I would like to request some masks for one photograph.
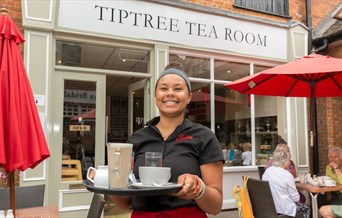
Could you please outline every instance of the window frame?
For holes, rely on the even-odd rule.
[[[272,12],[251,7],[245,6],[242,4],[248,1],[244,0],[234,0],[234,2],[233,6],[237,8],[239,8],[256,12],[258,12],[271,15],[285,18],[289,19],[293,19],[291,18],[293,17],[289,16],[289,2],[288,0],[284,0],[285,3],[286,1],[286,8],[284,12],[284,14],[278,13],[277,13],[272,10]],[[273,3],[278,0],[271,0],[272,4]],[[265,0],[254,0],[260,2]]]

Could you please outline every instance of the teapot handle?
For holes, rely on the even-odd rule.
[[[91,181],[93,183],[94,183],[94,179],[97,171],[97,169],[93,167],[89,167],[87,171],[87,172],[86,176],[87,174],[87,179]],[[95,172],[94,178],[91,178],[90,175],[91,170],[94,170]]]

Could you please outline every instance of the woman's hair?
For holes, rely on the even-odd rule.
[[[177,63],[172,63],[168,64],[167,66],[165,66],[164,70],[166,70],[172,68],[177,69],[183,71],[184,71],[184,70],[182,65]]]
[[[330,156],[331,153],[339,154],[339,155],[342,160],[342,149],[339,147],[338,147],[332,146],[334,147],[330,147],[328,152],[328,156]]]
[[[161,72],[156,82],[155,89],[156,91],[156,88],[161,77],[162,77],[168,74],[174,74],[179,76],[185,80],[188,90],[189,94],[191,93],[191,83],[189,79],[187,74],[184,71],[181,65],[176,63],[171,63],[165,67],[163,72]]]
[[[283,167],[289,160],[290,162],[291,157],[288,153],[282,150],[277,150],[279,151],[275,151],[273,157],[272,161],[272,165],[278,167]]]
[[[288,145],[286,144],[280,143],[282,144],[279,144],[277,145],[275,150],[273,154],[274,157],[275,153],[275,152],[280,151],[285,151],[290,157],[291,160],[291,155],[290,150]]]

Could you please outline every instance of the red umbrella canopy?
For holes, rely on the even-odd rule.
[[[0,45],[0,120],[0,165],[6,170],[11,173],[16,169],[23,171],[29,168],[33,168],[42,161],[50,156],[47,144],[38,114],[30,84],[26,72],[19,49],[19,43],[23,43],[24,39],[10,17],[5,15],[0,17],[0,36],[1,40]]]
[[[227,84],[225,86],[241,93],[250,94],[274,96],[311,97],[331,97],[342,96],[342,59],[319,55],[317,54],[311,54],[295,61],[280,65],[275,67],[247,77],[245,77]]]

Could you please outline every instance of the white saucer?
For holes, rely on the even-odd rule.
[[[335,184],[331,185],[323,185],[327,187],[333,187],[337,185]]]
[[[169,188],[176,187],[180,187],[183,185],[172,183],[168,183],[163,186],[158,186],[148,185],[144,185],[140,182],[136,183],[134,183],[130,184],[131,187],[136,188]]]

